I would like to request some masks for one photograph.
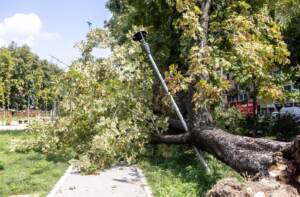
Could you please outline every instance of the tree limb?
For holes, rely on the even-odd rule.
[[[151,139],[151,143],[154,144],[189,144],[191,140],[191,133],[182,133],[184,134],[172,135],[164,135],[154,134]]]

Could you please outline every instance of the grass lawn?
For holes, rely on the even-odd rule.
[[[171,147],[163,152],[168,152],[168,155],[163,154],[162,151],[157,151],[154,154],[149,152],[142,157],[139,164],[143,170],[149,184],[155,196],[156,197],[201,197],[220,179],[227,177],[235,177],[242,181],[241,176],[227,166],[210,155],[206,155],[205,158],[213,172],[213,175],[207,175],[197,160],[193,151],[183,148]]]
[[[20,131],[0,131],[0,196],[3,197],[19,194],[35,194],[39,196],[45,196],[51,189],[61,176],[62,176],[68,165],[67,162],[61,159],[53,157],[52,159],[48,158],[44,155],[36,152],[22,153],[9,152],[9,144],[12,139],[20,139],[28,137],[24,132]]]

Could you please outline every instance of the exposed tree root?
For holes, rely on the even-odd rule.
[[[284,184],[276,182],[276,181],[268,179],[262,179],[256,182],[250,181],[243,183],[238,182],[236,179],[224,179],[220,181],[208,192],[206,196],[209,197],[298,197],[299,195],[296,189],[289,185]]]

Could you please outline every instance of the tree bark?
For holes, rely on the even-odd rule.
[[[253,137],[256,137],[257,131],[258,114],[257,109],[257,102],[258,92],[257,85],[255,81],[256,81],[256,77],[255,76],[251,77],[253,78],[253,85],[252,89],[253,87],[252,97],[253,107],[252,105],[253,113],[253,129],[252,127],[253,133]]]
[[[169,144],[189,144],[187,143],[191,142],[191,137],[192,137],[191,133],[182,133],[184,134],[172,135],[163,135],[155,134],[152,136],[151,143],[154,144],[162,144],[160,143]]]
[[[291,143],[280,142],[264,139],[258,139],[252,138],[233,135],[226,132],[220,129],[216,128],[207,128],[207,129],[194,132],[194,140],[196,145],[200,148],[216,156],[220,160],[227,164],[237,171],[241,173],[245,173],[253,175],[260,173],[264,175],[268,175],[268,168],[276,162],[275,154],[288,147]]]
[[[204,35],[202,37],[202,41],[201,46],[203,47],[207,45],[208,37],[208,32],[209,18],[209,14],[212,2],[212,0],[203,0],[201,1],[200,2],[201,9],[202,11],[202,15],[200,23],[204,32]]]

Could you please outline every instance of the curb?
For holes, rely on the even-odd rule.
[[[135,167],[138,174],[140,178],[143,185],[143,187],[146,193],[147,197],[153,197],[153,194],[150,188],[147,183],[147,181],[144,175],[144,174],[141,169],[140,169],[136,167]]]
[[[64,174],[55,185],[53,188],[47,196],[48,197],[55,197],[55,195],[59,190],[60,188],[64,183],[68,175],[73,170],[73,166],[71,165],[70,165]]]

